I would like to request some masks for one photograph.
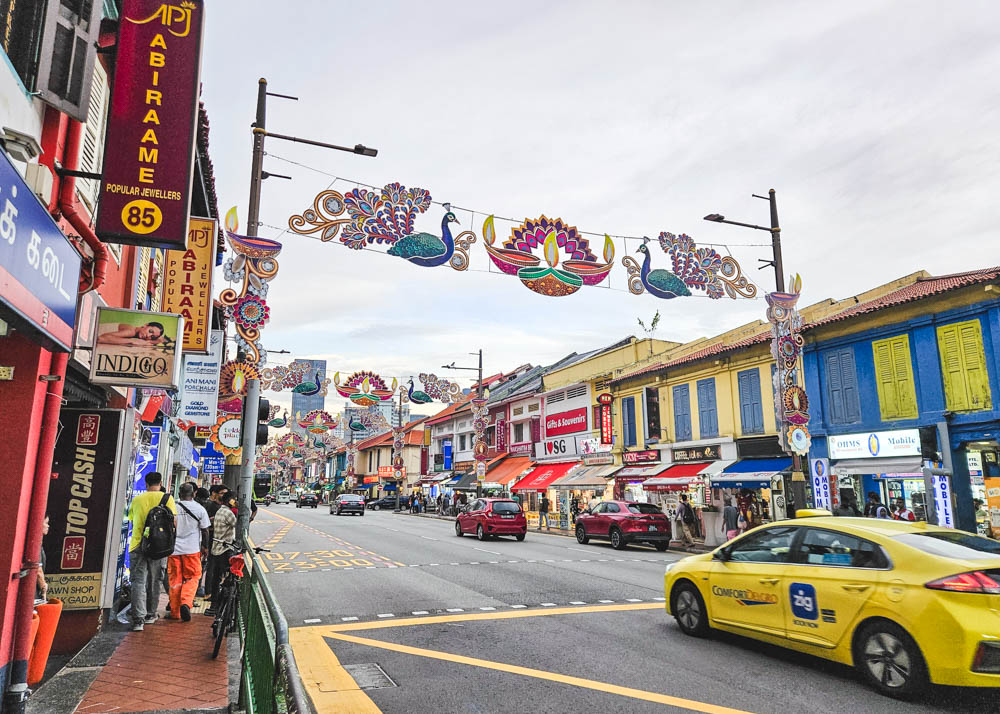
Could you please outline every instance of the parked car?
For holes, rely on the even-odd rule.
[[[491,498],[475,499],[464,509],[459,512],[455,524],[456,535],[460,537],[467,533],[474,533],[480,541],[503,535],[514,535],[518,541],[524,541],[527,530],[527,520],[518,502],[509,499]]]
[[[365,502],[363,498],[356,494],[340,494],[334,500],[330,502],[329,511],[331,515],[342,515],[345,513],[355,513],[363,517],[365,508]]]
[[[280,491],[277,495],[275,502],[277,504],[286,504],[290,503],[290,491]]]
[[[309,491],[299,493],[296,505],[297,508],[301,508],[305,506],[310,506],[313,508],[317,508],[319,503],[319,497],[316,493]]]
[[[366,507],[376,511],[382,509],[394,510],[397,502],[395,494],[390,496],[383,496],[377,499],[374,499],[366,503]]]
[[[654,504],[622,501],[602,501],[591,504],[589,508],[578,516],[575,530],[577,541],[581,544],[586,544],[592,538],[609,540],[615,549],[623,549],[630,543],[648,543],[654,545],[658,551],[664,551],[668,548],[672,533],[670,519]]]

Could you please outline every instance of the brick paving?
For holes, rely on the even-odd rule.
[[[163,618],[167,600],[163,597],[159,611],[161,618],[141,632],[129,632],[92,684],[75,710],[79,714],[93,714],[175,710],[224,709],[228,704],[228,673],[225,641],[217,659],[211,659],[211,649],[214,642],[211,635],[212,618],[202,615],[205,605],[197,599],[190,622]]]

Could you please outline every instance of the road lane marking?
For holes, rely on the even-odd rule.
[[[392,613],[385,613],[381,614],[378,614],[377,617],[382,618],[389,618],[394,617],[396,616]]]
[[[341,617],[342,621],[348,622],[353,621],[358,621],[359,617],[355,617],[351,616],[353,617]]]
[[[460,608],[449,608],[445,610],[450,613],[455,613],[464,612],[464,609]]]
[[[570,601],[570,603],[568,604],[575,605],[582,605],[587,604],[583,601]]]
[[[355,712],[359,714],[381,714],[380,710],[343,667],[327,642],[314,629],[296,628],[288,634],[303,684],[318,714],[333,714],[337,712]]]
[[[499,671],[545,680],[641,700],[653,702],[708,714],[749,714],[745,711],[670,695],[620,686],[619,685],[510,664],[486,660],[445,652],[426,649],[339,633],[328,632],[325,636],[346,642],[378,648],[410,655]]]
[[[311,624],[323,622],[321,618],[313,618],[311,619],[305,619],[302,621],[306,624]]]
[[[478,551],[485,552],[497,555],[500,555],[501,553],[489,550],[476,547],[472,548]]]
[[[606,603],[612,603],[615,601],[606,599],[602,599],[597,602],[608,604]]]
[[[550,602],[549,602],[545,602],[541,603],[542,608],[543,607],[554,607],[558,604]]]
[[[410,614],[417,615],[426,615],[430,613],[427,611],[412,611],[412,613]]]
[[[567,546],[564,548],[571,550],[592,554],[594,550],[588,550],[572,547]]]
[[[437,541],[439,539],[427,536],[423,536],[422,534],[421,538]]]
[[[630,598],[626,599],[626,602],[641,602],[641,600],[639,599]]]

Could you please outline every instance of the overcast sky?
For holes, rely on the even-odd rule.
[[[1000,124],[1000,7],[994,2],[639,2],[292,2],[228,1],[209,6],[202,76],[221,211],[237,204],[244,229],[257,79],[266,76],[271,91],[298,96],[300,101],[269,100],[268,130],[340,144],[378,147],[377,159],[268,140],[265,170],[294,177],[266,180],[260,220],[284,228],[333,178],[279,159],[289,159],[337,176],[380,186],[391,181],[426,188],[436,200],[512,218],[558,217],[584,231],[633,236],[688,232],[697,242],[730,244],[745,273],[765,290],[773,287],[773,272],[755,267],[770,254],[767,233],[704,222],[702,216],[716,211],[738,221],[768,224],[767,203],[750,196],[777,189],[786,271],[802,273],[803,303],[848,296],[922,268],[938,275],[997,264],[994,206],[999,187],[997,128]],[[400,377],[438,369],[444,363],[475,364],[471,352],[483,347],[487,373],[602,346],[641,331],[635,320],[662,313],[658,338],[684,341],[721,332],[764,316],[763,300],[670,299],[630,295],[621,257],[639,244],[618,240],[616,264],[606,287],[588,287],[562,299],[536,296],[511,276],[492,273],[481,239],[473,246],[471,271],[416,267],[396,258],[284,233],[279,275],[270,286],[271,321],[261,336],[266,347],[329,360],[329,372],[368,369]],[[443,209],[435,204],[416,222],[419,230],[438,233]],[[480,231],[484,215],[455,211],[464,228]],[[653,246],[654,267],[669,267],[668,257]],[[513,224],[497,221],[498,240],[508,238]],[[356,184],[338,180],[332,187],[345,192]],[[277,238],[280,230],[264,226],[260,235]]]

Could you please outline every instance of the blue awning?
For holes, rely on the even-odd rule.
[[[396,484],[392,482],[387,482],[382,484],[382,492],[396,492]]]
[[[714,474],[709,477],[712,488],[770,488],[774,477],[791,468],[792,459],[788,457],[781,458],[749,459],[742,459],[729,466],[719,474]]]

